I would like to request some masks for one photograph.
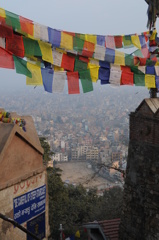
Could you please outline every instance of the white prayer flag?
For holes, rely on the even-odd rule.
[[[52,52],[53,54],[53,63],[56,67],[57,66],[61,67],[61,65],[63,53],[60,52],[55,50],[54,48]]]
[[[52,91],[53,92],[54,92],[58,93],[63,92],[65,84],[66,78],[66,71],[61,71],[59,72],[54,72],[53,80]]]
[[[115,85],[120,86],[121,75],[122,71],[115,71],[111,70],[110,72],[110,76],[109,80],[110,84],[111,84]]]
[[[48,34],[48,28],[45,26],[35,23],[34,24],[34,38],[40,40],[42,40],[48,42],[49,41]]]
[[[96,44],[95,46],[94,57],[96,59],[104,61],[105,59],[105,52],[106,50],[104,46],[101,46]]]

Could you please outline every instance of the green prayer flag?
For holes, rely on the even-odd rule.
[[[84,93],[88,92],[93,91],[93,86],[91,78],[90,71],[88,68],[87,70],[81,71],[79,71],[79,74],[83,90],[83,94]]]
[[[80,60],[76,58],[75,60],[75,64],[74,71],[77,71],[87,69],[87,63]]]
[[[131,66],[131,71],[136,74],[143,75],[145,74],[137,68],[139,67],[137,66]]]
[[[123,42],[124,48],[128,48],[133,46],[131,38],[131,35],[124,35],[123,38]]]
[[[134,74],[134,80],[135,86],[145,86],[145,75],[144,74],[140,75],[142,74]]]
[[[134,52],[133,53],[134,55],[138,57],[142,57],[143,59],[143,55],[140,49],[139,49]]]
[[[134,66],[134,59],[133,55],[129,54],[126,54],[125,52],[125,65],[128,66]]]
[[[24,37],[23,38],[24,47],[25,51],[25,55],[30,56],[42,56],[42,55],[39,44],[38,45],[38,41],[34,40]]]
[[[12,27],[13,27],[13,29],[21,30],[20,19],[19,21],[19,16],[13,13],[9,12],[6,10],[5,9],[6,17],[6,24]]]
[[[84,44],[84,40],[80,39],[80,38],[76,36],[74,37],[73,38],[73,49],[78,52],[81,53],[82,53],[83,48]]]
[[[14,63],[15,63],[16,73],[22,74],[30,78],[32,78],[32,74],[31,73],[28,69],[27,66],[27,62],[24,60],[20,58],[15,56],[16,55],[13,55]]]

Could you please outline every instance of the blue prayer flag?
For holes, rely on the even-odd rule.
[[[153,66],[146,66],[146,74],[155,75],[155,67]]]
[[[99,63],[100,67],[105,68],[111,69],[110,68],[110,63],[109,63],[105,61],[101,61],[100,59]]]
[[[99,79],[103,81],[108,81],[109,82],[110,73],[110,69],[100,68],[99,69]]]
[[[115,57],[115,50],[113,49],[106,48],[105,58],[105,62],[106,61],[110,63],[114,63]]]
[[[52,43],[53,47],[60,47],[61,39],[61,31],[56,30],[49,27],[48,28],[49,42]]]
[[[105,36],[99,35],[97,35],[97,44],[101,46],[104,46],[105,48]]]
[[[52,93],[53,79],[54,71],[51,69],[45,68],[41,68],[41,71],[43,83],[45,91]]]

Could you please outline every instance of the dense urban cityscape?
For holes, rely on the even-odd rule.
[[[149,93],[146,88],[124,87],[119,87],[113,88],[108,85],[105,86],[97,84],[95,87],[93,92],[87,94],[73,95],[68,95],[66,92],[62,94],[51,94],[44,92],[44,90],[40,88],[28,87],[27,91],[20,89],[19,92],[13,90],[6,96],[3,88],[1,89],[3,93],[0,94],[1,107],[5,108],[6,111],[15,111],[20,115],[31,115],[33,119],[39,136],[45,136],[53,153],[51,165],[54,161],[59,162],[73,162],[82,161],[87,162],[89,167],[95,166],[99,163],[108,166],[116,166],[125,169],[128,149],[129,125],[129,113],[135,109],[144,98],[149,97]],[[100,174],[110,180],[112,178],[115,182],[116,178],[120,178],[119,174],[110,169],[101,169]]]

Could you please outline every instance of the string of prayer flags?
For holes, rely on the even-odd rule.
[[[93,91],[93,86],[90,73],[89,69],[88,69],[84,71],[79,71],[79,74],[83,90],[83,94],[84,93],[88,92]]]
[[[100,78],[101,84],[124,85],[129,85],[144,86],[150,88],[159,87],[159,63],[158,59],[159,55],[159,39],[156,30],[152,32],[147,31],[140,34],[119,35],[115,36],[109,35],[106,36],[102,35],[86,34],[57,30],[34,22],[26,18],[7,11],[0,7],[0,67],[12,69],[15,68],[17,73],[26,75],[26,85],[43,85],[46,92],[63,92],[67,78],[68,94],[76,94],[80,92],[79,79],[80,78],[82,88],[84,93],[93,91],[93,83],[96,83]],[[134,48],[138,49],[130,54],[120,51],[119,48]]]
[[[77,71],[75,72],[67,72],[67,76],[68,88],[68,93],[71,94],[78,94],[80,93],[79,84],[79,76]]]
[[[31,73],[28,69],[27,66],[27,62],[24,60],[20,58],[15,56],[14,54],[13,57],[16,71],[16,73],[25,75],[26,76],[30,78],[32,78],[32,74]]]

